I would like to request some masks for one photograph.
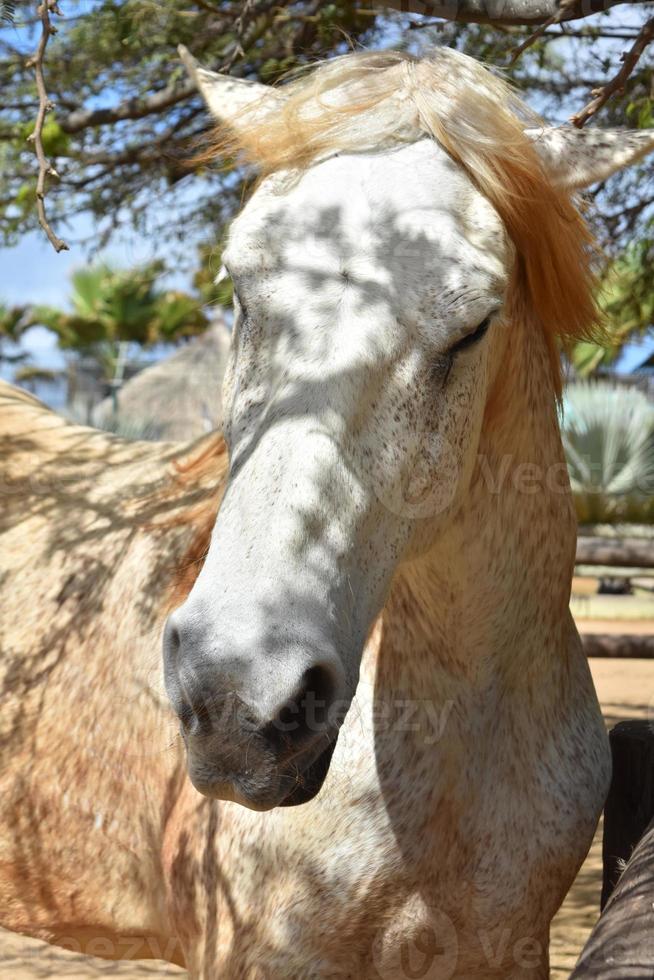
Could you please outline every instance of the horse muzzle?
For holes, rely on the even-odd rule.
[[[188,774],[195,788],[205,796],[236,802],[258,811],[306,802],[318,793],[328,772],[339,729],[351,699],[345,696],[346,683],[342,666],[335,653],[327,649],[309,651],[289,644],[285,649],[250,656],[240,651],[225,655],[215,645],[185,626],[184,606],[170,617],[164,635],[164,673],[167,693],[179,720],[187,752]]]

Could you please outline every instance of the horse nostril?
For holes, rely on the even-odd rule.
[[[211,713],[206,702],[207,693],[202,687],[198,678],[186,669],[183,660],[182,635],[174,613],[169,618],[166,624],[163,640],[164,656],[164,678],[167,691],[171,704],[181,723],[183,730],[188,734],[196,734],[205,733],[211,729]]]
[[[293,695],[285,701],[273,719],[265,727],[266,736],[283,747],[295,746],[327,732],[333,727],[333,721],[330,717],[330,710],[333,704],[336,691],[336,685],[331,669],[322,665],[317,665],[305,671]]]
[[[330,670],[322,665],[318,665],[307,670],[304,676],[304,700],[306,707],[312,711],[312,719],[320,730],[324,731],[328,727],[330,709],[336,693],[334,679]]]

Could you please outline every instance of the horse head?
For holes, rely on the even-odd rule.
[[[191,780],[201,793],[259,809],[301,803],[314,797],[326,777],[340,725],[356,690],[362,651],[398,565],[423,555],[466,505],[485,418],[502,385],[517,328],[513,327],[516,304],[539,309],[533,339],[552,359],[552,393],[557,385],[556,335],[562,320],[571,335],[585,335],[594,317],[584,226],[569,199],[570,190],[606,175],[647,148],[640,137],[626,149],[624,138],[526,125],[507,86],[466,57],[444,49],[422,62],[403,55],[349,56],[277,90],[207,72],[182,53],[211,111],[227,128],[227,141],[260,166],[263,176],[233,225],[222,260],[234,284],[235,316],[230,359],[224,385],[224,432],[231,459],[227,485],[204,566],[188,598],[166,623],[164,660],[167,691],[182,724]]]

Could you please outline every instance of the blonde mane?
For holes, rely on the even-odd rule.
[[[543,329],[553,370],[555,390],[561,393],[560,345],[595,337],[598,329],[592,236],[568,192],[554,186],[524,128],[541,125],[541,121],[518,97],[509,84],[470,58],[445,47],[419,59],[401,52],[351,54],[325,62],[284,86],[272,107],[257,101],[240,114],[233,128],[220,127],[201,160],[239,156],[266,175],[281,169],[303,170],[319,158],[338,152],[362,152],[415,141],[427,136],[435,139],[464,169],[501,217],[516,250],[516,266],[513,281],[513,308],[527,309]]]

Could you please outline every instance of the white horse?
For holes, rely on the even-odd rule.
[[[180,51],[213,113],[232,130],[209,154],[241,150],[265,175],[233,226],[223,261],[234,283],[237,317],[224,395],[225,433],[231,459],[227,488],[203,569],[185,604],[169,619],[164,652],[168,690],[183,727],[190,778],[201,794],[260,810],[306,804],[261,816],[223,803],[211,852],[226,884],[215,925],[204,920],[190,963],[201,977],[547,976],[549,924],[587,851],[607,789],[610,763],[601,715],[568,604],[575,549],[575,525],[555,415],[560,382],[557,337],[588,336],[595,317],[589,236],[568,195],[652,148],[653,136],[550,131],[535,124],[507,86],[468,58],[443,48],[422,61],[396,54],[347,56],[278,91],[210,74]],[[407,942],[418,956],[425,935],[422,972],[409,973]]]
[[[383,980],[547,977],[549,924],[588,849],[608,784],[609,760],[602,718],[568,605],[576,532],[555,411],[560,382],[558,337],[586,336],[594,321],[588,234],[568,195],[654,149],[653,134],[590,133],[539,127],[505,85],[468,58],[441,49],[422,61],[395,54],[347,56],[277,91],[205,72],[183,55],[214,114],[228,126],[215,151],[244,152],[264,175],[233,227],[225,258],[237,295],[237,315],[224,396],[229,472],[220,440],[212,438],[180,475],[173,449],[137,446],[64,424],[26,398],[2,392],[3,483],[8,506],[0,515],[4,693],[0,798],[0,923],[103,956],[158,955],[186,966],[194,980]],[[187,595],[191,562],[209,547],[201,574],[165,629],[165,672],[168,692],[183,726],[190,785],[181,751],[163,752],[169,710],[140,683],[175,585]],[[207,485],[227,488],[209,545]]]

